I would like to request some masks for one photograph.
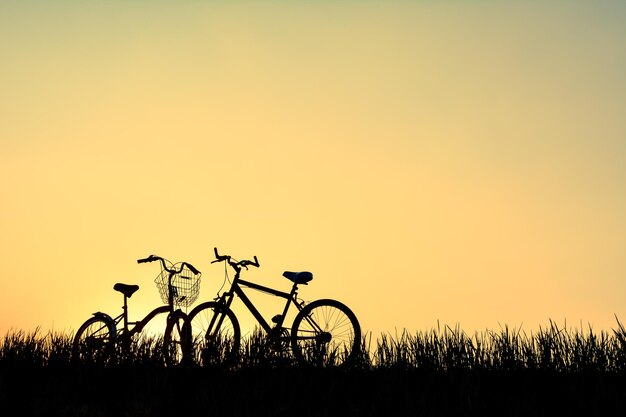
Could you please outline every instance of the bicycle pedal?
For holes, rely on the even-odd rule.
[[[271,319],[273,323],[279,323],[282,319],[282,315],[278,314],[279,315],[276,315]]]

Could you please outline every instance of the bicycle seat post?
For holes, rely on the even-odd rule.
[[[127,298],[126,294],[123,294],[124,299],[123,310],[123,320],[124,332],[127,333],[128,331],[128,315]]]
[[[291,295],[294,297],[298,296],[297,295],[298,287],[298,283],[294,282],[294,283],[291,290]]]

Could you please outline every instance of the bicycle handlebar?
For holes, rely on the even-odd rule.
[[[185,266],[195,274],[197,274],[196,275],[200,273],[194,266],[186,262],[183,262],[183,267]],[[182,271],[182,268],[181,269]]]
[[[226,260],[230,260],[230,256],[226,255],[227,256],[223,256],[219,255],[217,247],[214,247],[214,249],[216,260],[214,261],[212,261],[212,263],[219,262]]]
[[[226,261],[228,262],[230,266],[236,269],[239,269],[244,266],[247,270],[247,266],[250,265],[254,266],[258,268],[260,265],[255,254],[254,261],[248,260],[243,260],[236,262],[231,262],[231,256],[227,255],[220,255],[216,246],[214,249],[216,260],[212,261],[211,263]]]
[[[142,263],[151,262],[155,261],[159,259],[160,258],[154,255],[150,255],[150,256],[146,258],[140,259],[137,260],[137,263]]]
[[[182,262],[181,266],[177,269],[168,267],[164,258],[154,255],[150,255],[149,257],[137,260],[137,263],[143,263],[157,261],[161,261],[162,266],[164,270],[165,270],[171,274],[180,274],[185,266],[192,272],[196,275],[200,273],[194,266],[186,262]]]

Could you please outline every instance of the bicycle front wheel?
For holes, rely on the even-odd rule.
[[[361,332],[359,323],[354,313],[345,305],[337,301],[329,299],[315,301],[305,306],[297,315],[292,326],[291,339],[292,350],[296,359],[302,364],[324,367],[342,366],[351,362],[359,353]]]
[[[230,309],[216,302],[211,301],[198,305],[189,315],[187,323],[190,340],[188,353],[194,362],[204,366],[231,365],[238,359],[240,347],[240,328],[236,317]]]
[[[168,316],[163,342],[163,349],[164,361],[167,366],[171,366],[179,364],[185,359],[185,354],[189,340],[189,336],[185,324],[188,316],[182,311],[177,311]]]
[[[73,360],[85,363],[85,362],[106,363],[111,357],[113,353],[116,336],[116,328],[112,320],[107,317],[97,315],[84,322],[76,333],[73,341],[72,350],[72,356]]]

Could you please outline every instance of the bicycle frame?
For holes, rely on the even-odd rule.
[[[82,324],[74,337],[72,344],[72,354],[79,358],[95,358],[94,353],[99,350],[107,349],[106,354],[119,343],[122,351],[129,352],[132,342],[132,338],[142,331],[157,315],[167,313],[165,329],[162,347],[163,357],[166,365],[173,365],[182,360],[187,340],[187,336],[183,328],[188,316],[180,309],[176,307],[181,304],[187,306],[197,297],[200,273],[193,265],[183,262],[178,266],[156,255],[151,255],[146,258],[137,260],[138,263],[161,261],[162,270],[156,281],[164,304],[155,308],[139,321],[129,322],[128,317],[128,299],[140,288],[136,285],[130,285],[117,282],[112,289],[123,294],[123,301],[122,312],[114,318],[104,312],[97,312]],[[183,282],[179,283],[173,281],[175,274],[181,274],[181,279],[195,279],[188,288]],[[183,272],[184,268],[188,269],[192,275]],[[181,302],[187,298],[185,305]],[[164,275],[167,270],[168,276]]]
[[[113,319],[113,320],[117,328],[120,322],[124,322],[120,333],[120,337],[126,337],[131,338],[136,334],[140,333],[147,324],[155,317],[160,314],[165,313],[172,313],[175,311],[173,306],[168,305],[164,305],[154,309],[140,321],[129,322],[127,312],[126,310],[122,313]],[[129,325],[132,325],[132,328],[129,328]]]
[[[235,363],[241,351],[242,332],[237,315],[232,308],[234,299],[238,297],[255,319],[270,350],[283,353],[290,350],[297,361],[304,364],[327,364],[333,366],[339,366],[354,358],[359,349],[360,337],[360,327],[354,313],[341,302],[331,299],[319,299],[306,304],[298,295],[298,287],[306,284],[313,279],[312,273],[306,271],[296,272],[286,271],[282,275],[292,282],[290,290],[282,291],[242,279],[239,274],[250,266],[261,267],[255,255],[253,260],[237,260],[228,255],[221,255],[215,247],[215,259],[210,263],[225,262],[225,279],[230,282],[225,291],[219,291],[216,297],[197,306],[189,315],[185,324],[185,332],[191,339],[185,354],[192,360],[207,366],[223,363]],[[281,314],[274,315],[270,321],[266,311],[262,315],[249,297],[248,288],[286,300]],[[230,278],[228,272],[229,265],[236,273]],[[295,306],[295,318],[290,311],[292,302]]]
[[[298,289],[298,285],[294,284],[290,292],[280,291],[239,278],[239,272],[238,270],[229,291],[222,294],[216,301],[228,309],[229,309],[236,295],[243,302],[246,307],[265,331],[271,335],[272,330],[282,328],[284,322],[292,302],[298,310],[302,310],[302,305],[297,301]],[[278,319],[274,321],[275,325],[273,326],[268,323],[243,290],[243,288],[250,288],[264,293],[273,295],[287,300],[283,312]],[[222,326],[223,314],[213,316],[209,328],[217,324],[218,328]],[[215,322],[219,316],[219,322]]]
[[[174,308],[174,292],[172,283],[172,279],[175,274],[180,273],[185,266],[189,267],[193,272],[199,273],[193,266],[185,262],[183,262],[179,270],[171,269],[167,266],[165,259],[151,254],[148,258],[138,260],[137,263],[142,263],[156,261],[160,261],[163,269],[168,271],[168,304],[156,308],[146,315],[142,320],[133,322],[128,322],[128,307],[126,294],[124,297],[124,304],[122,308],[123,312],[112,320],[117,328],[120,322],[124,322],[120,334],[123,337],[130,338],[141,332],[146,325],[155,317],[160,314],[165,313],[171,314],[177,311],[182,311]],[[129,330],[129,324],[134,326]]]
[[[254,262],[248,260],[236,261],[232,261],[230,256],[220,256],[216,247],[215,250],[216,260],[211,263],[226,261],[235,271],[235,275],[229,291],[225,292],[214,300],[228,312],[235,296],[239,297],[247,308],[252,314],[263,329],[270,337],[282,337],[282,329],[291,304],[293,303],[300,312],[305,308],[304,302],[299,302],[297,297],[298,283],[294,281],[291,291],[288,293],[244,280],[239,277],[243,266],[247,269],[247,265],[259,267],[258,259],[254,256]],[[252,303],[243,290],[243,288],[249,288],[285,299],[287,300],[282,314],[275,316],[272,321],[275,325],[271,326]],[[209,324],[207,333],[209,333],[214,329],[220,329],[226,314],[222,313],[213,315]],[[313,320],[309,317],[303,317],[307,322],[321,334],[322,328]],[[308,339],[308,337],[298,337],[298,339]]]

